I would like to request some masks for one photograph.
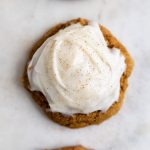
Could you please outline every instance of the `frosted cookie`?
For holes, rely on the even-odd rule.
[[[133,61],[125,47],[103,26],[91,21],[79,18],[55,26],[48,31],[35,45],[30,54],[25,70],[23,79],[25,87],[31,94],[33,98],[41,107],[50,119],[64,126],[72,128],[79,128],[94,124],[98,124],[102,122],[118,112],[123,102],[126,89],[128,85],[128,77],[130,76],[133,66]]]

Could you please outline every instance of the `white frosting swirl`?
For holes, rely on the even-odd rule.
[[[28,76],[30,84],[31,91],[41,91],[46,98],[50,106],[51,110],[55,112],[59,112],[70,115],[76,113],[82,113],[86,114],[98,110],[106,111],[114,102],[118,100],[119,95],[120,91],[120,79],[125,69],[125,57],[121,54],[119,49],[113,48],[112,49],[108,48],[98,24],[94,23],[88,24],[90,25],[83,26],[78,23],[71,25],[60,31],[46,40],[42,46],[36,51],[28,65]]]

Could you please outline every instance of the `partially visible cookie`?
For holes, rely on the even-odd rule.
[[[65,147],[54,149],[52,150],[90,150],[92,149],[88,149],[84,147],[79,145],[80,146],[73,146]]]
[[[132,59],[125,47],[111,34],[109,30],[108,30],[103,26],[100,25],[100,28],[104,36],[104,37],[108,44],[108,47],[114,48],[119,48],[121,52],[124,56],[125,57],[126,69],[123,74],[120,81],[120,93],[118,101],[117,101],[105,112],[100,111],[100,110],[86,114],[80,114],[82,113],[76,114],[71,115],[73,116],[68,116],[58,112],[55,112],[49,111],[50,107],[45,97],[41,92],[37,91],[31,91],[29,87],[30,87],[29,78],[28,80],[27,71],[27,65],[24,72],[23,81],[25,87],[31,94],[33,98],[39,105],[42,108],[49,118],[61,125],[71,128],[78,128],[83,127],[94,124],[98,124],[102,122],[118,112],[122,105],[126,89],[128,85],[128,78],[130,75],[132,71],[133,65],[134,64]],[[84,26],[88,24],[88,20],[80,18],[79,19],[75,19],[55,26],[48,31],[35,45],[31,51],[29,55],[29,58],[28,62],[30,61],[33,55],[36,51],[43,43],[48,37],[50,37],[55,34],[60,30],[65,28],[72,24],[79,23]],[[79,146],[79,150],[82,148],[82,149],[84,148],[80,147]],[[78,149],[74,149],[74,150],[78,150]]]

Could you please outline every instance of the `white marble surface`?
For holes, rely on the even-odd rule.
[[[149,150],[150,146],[150,74],[150,44],[149,40],[150,28],[150,0],[23,0],[1,0],[0,3],[0,150],[39,150],[45,148],[52,148],[65,145],[80,144],[99,150]],[[81,129],[72,130],[58,125],[49,120],[40,109],[33,101],[29,94],[23,88],[19,80],[22,74],[28,53],[31,47],[44,32],[50,27],[56,23],[77,17],[84,17],[98,21],[110,29],[114,35],[120,39],[128,49],[132,55],[135,61],[135,67],[130,82],[126,97],[126,100],[120,112],[114,117],[98,126],[92,126]]]

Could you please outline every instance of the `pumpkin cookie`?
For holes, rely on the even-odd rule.
[[[85,19],[80,18],[59,24],[50,29],[35,45],[31,51],[24,72],[23,81],[25,88],[29,91],[33,98],[45,112],[49,118],[61,125],[72,128],[79,128],[94,124],[98,124],[102,122],[117,113],[121,107],[128,84],[128,78],[132,72],[133,64],[133,60],[124,46],[112,35],[110,31],[103,26]]]
[[[52,150],[90,150],[92,149],[88,149],[82,146],[68,146],[70,147],[65,147],[54,149]]]

